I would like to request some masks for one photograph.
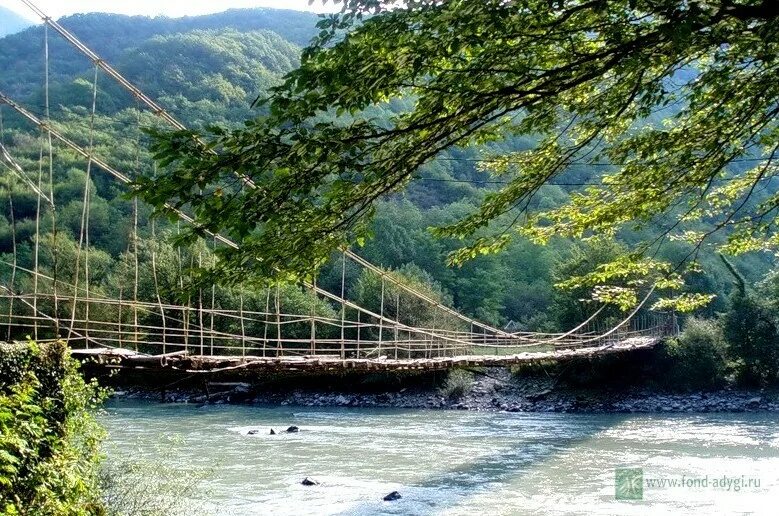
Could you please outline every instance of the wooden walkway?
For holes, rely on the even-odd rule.
[[[266,357],[250,356],[241,357],[231,356],[209,356],[191,355],[183,352],[164,355],[147,355],[124,349],[77,349],[72,351],[73,356],[83,361],[87,360],[106,369],[120,369],[152,372],[157,371],[175,371],[193,374],[214,373],[233,371],[256,372],[301,372],[378,371],[431,371],[462,367],[486,367],[507,366],[551,361],[560,362],[610,354],[622,354],[654,347],[663,341],[663,337],[633,337],[611,344],[570,349],[558,349],[551,351],[532,351],[503,355],[469,355],[415,359],[365,358],[342,358],[336,355]]]

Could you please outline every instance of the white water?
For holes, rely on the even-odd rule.
[[[244,406],[206,406],[159,404],[122,401],[111,404],[104,419],[110,436],[106,449],[110,460],[131,459],[154,460],[180,472],[194,469],[207,472],[191,498],[198,515],[305,514],[601,514],[779,514],[779,414],[600,415],[496,413],[394,409],[369,409],[263,408]],[[642,467],[645,479],[694,480],[696,487],[644,487],[642,501],[615,500],[615,469],[619,467]],[[721,477],[753,479],[753,486],[737,490],[712,486]],[[302,428],[298,434],[268,435],[271,427],[279,431],[293,424]],[[382,496],[397,489],[404,498],[394,502],[383,502]],[[299,483],[307,475],[322,483],[308,488]],[[246,435],[251,428],[259,431],[258,435]]]

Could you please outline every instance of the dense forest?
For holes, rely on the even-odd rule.
[[[512,137],[499,144],[486,142],[480,148],[450,149],[428,163],[406,191],[381,199],[372,226],[373,235],[359,251],[364,257],[427,289],[464,312],[493,324],[531,330],[553,330],[569,327],[584,319],[589,309],[586,290],[562,291],[553,286],[572,273],[586,273],[657,230],[650,225],[620,233],[615,243],[555,240],[543,247],[524,239],[514,240],[504,252],[479,257],[455,268],[446,265],[447,256],[463,244],[459,240],[435,238],[428,228],[452,223],[469,212],[503,180],[483,170],[483,160],[502,152],[527,148],[534,142]],[[281,10],[257,9],[175,19],[95,14],[66,17],[61,23],[190,127],[200,128],[216,124],[233,126],[262,113],[251,105],[297,65],[302,46],[314,35],[315,15]],[[50,110],[54,125],[69,137],[87,147],[91,138],[97,154],[120,170],[136,174],[154,174],[154,166],[148,150],[150,138],[142,129],[163,127],[149,112],[138,113],[136,101],[106,76],[98,76],[94,130],[89,131],[94,71],[90,63],[61,39],[50,35]],[[133,203],[115,181],[93,169],[89,177],[89,252],[95,289],[115,294],[128,279],[128,264],[132,261]],[[0,40],[0,89],[41,117],[46,109],[43,88],[43,28],[34,27]],[[84,208],[85,160],[57,148],[52,165],[59,253],[72,253],[71,258],[60,258],[60,277],[66,276],[76,254]],[[0,218],[0,250],[6,263],[11,262],[14,247],[23,265],[32,266],[37,196],[16,176],[4,172],[0,194],[4,217]],[[194,262],[193,255],[182,256],[161,237],[175,234],[176,226],[164,220],[150,221],[150,209],[142,205],[138,208],[138,255],[143,269],[154,255],[171,257],[162,296],[175,296],[175,276]],[[49,165],[41,153],[41,140],[28,124],[3,107],[2,140],[32,179]],[[725,309],[732,281],[717,256],[703,254],[701,270],[688,275],[687,290],[717,295],[702,313],[710,315]],[[545,185],[533,202],[532,209],[555,207],[609,169],[608,164],[573,166],[552,184]],[[735,262],[750,284],[759,280],[770,270],[770,256],[750,255]],[[407,109],[410,99],[395,100],[373,109],[368,115],[379,118]],[[320,284],[334,289],[341,269],[336,259],[321,272]],[[690,253],[689,243],[669,242],[660,251],[670,260]],[[51,216],[47,213],[40,225],[40,242],[50,242]],[[53,268],[51,252],[38,257],[43,268]],[[141,294],[152,299],[153,284],[141,285]],[[304,303],[290,289],[286,303]],[[8,282],[10,273],[6,267],[1,275]],[[265,295],[259,292],[255,303],[260,304]]]

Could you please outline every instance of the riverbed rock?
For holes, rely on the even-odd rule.
[[[749,408],[754,409],[758,408],[762,401],[762,397],[752,397],[754,398],[750,398],[746,403],[746,406]]]
[[[295,433],[299,432],[299,427],[292,425],[294,426],[289,426],[286,430],[287,433]]]
[[[244,394],[248,393],[252,390],[251,389],[250,385],[246,383],[237,383],[233,388],[233,393]]]
[[[305,486],[312,486],[319,485],[318,481],[310,477],[305,477],[301,483],[301,484]]]
[[[247,435],[255,435],[259,433],[259,430],[255,429],[252,429],[247,432]]]
[[[383,497],[384,502],[385,501],[394,501],[398,500],[402,498],[402,496],[398,491],[394,491]]]
[[[269,435],[276,435],[276,431],[272,428],[271,427]]]

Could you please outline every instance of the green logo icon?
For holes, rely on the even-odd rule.
[[[643,468],[617,468],[615,471],[615,498],[618,500],[643,500]]]

